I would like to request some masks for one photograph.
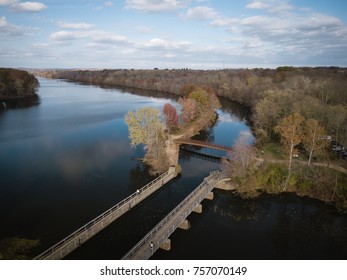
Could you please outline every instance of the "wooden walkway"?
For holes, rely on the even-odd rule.
[[[218,157],[210,155],[203,153],[201,153],[195,150],[187,148],[182,147],[180,148],[180,152],[182,151],[188,153],[190,154],[188,155],[201,159],[206,160],[212,162],[221,163],[223,159],[222,157]],[[181,153],[180,154],[181,156]]]
[[[149,259],[154,253],[182,223],[187,217],[201,202],[211,191],[217,184],[220,181],[227,178],[226,174],[224,172],[214,171],[192,192],[174,209],[163,219],[142,239],[121,259],[129,259],[142,260]]]
[[[143,187],[133,194],[123,200],[77,230],[35,258],[36,260],[51,259],[62,259],[95,235],[114,221],[150,195],[176,176],[176,172],[175,167],[170,167],[170,169]]]
[[[184,144],[196,146],[209,148],[219,150],[226,151],[228,152],[233,151],[232,147],[212,143],[198,140],[190,139],[178,138],[180,139],[175,139],[174,142],[180,144]]]

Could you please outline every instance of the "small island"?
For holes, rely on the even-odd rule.
[[[180,113],[178,115],[176,108],[169,103],[165,104],[163,108],[163,120],[161,117],[161,113],[158,109],[144,107],[135,112],[128,112],[125,119],[129,129],[129,136],[133,147],[141,144],[145,145],[146,154],[143,161],[150,166],[150,172],[153,174],[159,174],[165,172],[170,166],[178,168],[179,173],[178,161],[179,145],[173,140],[178,139],[187,139],[199,133],[213,124],[217,118],[216,110],[220,105],[217,95],[210,88],[203,88],[196,86],[191,86],[184,96],[180,97],[178,101],[181,106]]]

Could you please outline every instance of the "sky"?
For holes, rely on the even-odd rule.
[[[38,1],[0,0],[0,67],[43,68],[151,69],[155,68],[164,69],[182,68],[199,69],[244,68],[273,68],[286,65],[293,66],[347,66],[347,1],[343,0],[151,0],[46,0]]]

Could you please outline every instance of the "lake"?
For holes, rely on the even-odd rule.
[[[144,154],[143,147],[131,148],[124,117],[127,112],[146,106],[161,109],[167,101],[178,107],[176,96],[138,90],[106,88],[57,80],[40,79],[39,98],[31,101],[8,104],[7,109],[0,111],[0,238],[16,237],[39,239],[41,244],[31,254],[35,256],[134,192],[154,178],[148,174],[148,170],[139,160]],[[203,201],[203,213],[189,215],[192,227],[189,231],[178,230],[171,236],[172,248],[170,252],[158,251],[152,258],[159,259],[345,259],[347,255],[347,217],[337,212],[334,208],[318,201],[289,194],[275,196],[263,195],[255,199],[245,200],[230,192],[216,190],[214,201]],[[212,171],[221,168],[218,163],[208,161],[186,151],[180,151],[180,163],[183,170],[181,175],[173,180],[67,257],[69,259],[119,259],[164,217]],[[218,111],[218,120],[213,127],[200,134],[197,138],[225,145],[232,145],[241,134],[250,134],[247,110],[236,104],[222,100],[223,107]],[[201,148],[199,152],[217,156],[225,156],[224,152]]]

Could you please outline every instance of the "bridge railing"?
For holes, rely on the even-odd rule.
[[[219,144],[197,140],[189,138],[190,139],[184,138],[180,138],[173,140],[177,143],[191,145],[192,145],[209,148],[226,151],[231,151],[233,150],[232,147],[227,146]]]
[[[204,178],[203,182],[193,191],[176,207],[163,219],[144,237],[121,259],[131,259],[137,254],[139,250],[145,246],[147,247],[143,259],[149,259],[160,246],[177,228],[195,208],[197,204],[199,204],[214,187],[221,177],[224,177],[224,173],[217,170],[210,173],[208,177]],[[166,228],[164,232],[161,232],[159,239],[154,239],[155,235],[165,227],[170,223],[170,226]],[[190,207],[184,207],[188,204],[190,204]],[[195,196],[200,192],[202,193],[198,196]],[[153,247],[150,246],[152,241]],[[182,211],[183,207],[186,210]],[[178,212],[183,211],[180,213]]]
[[[149,189],[154,185],[160,181],[165,179],[166,177],[170,177],[175,172],[175,168],[170,167],[170,169],[154,179],[143,187],[139,189],[139,192],[135,192],[101,214],[78,229],[65,238],[58,242],[35,258],[36,259],[46,259],[50,256],[53,256],[54,252],[61,250],[65,246],[77,238],[97,224],[108,218],[115,212],[126,205],[128,205],[132,201],[139,198],[139,196],[144,196]]]

